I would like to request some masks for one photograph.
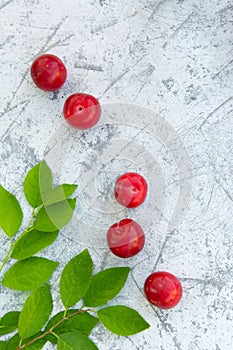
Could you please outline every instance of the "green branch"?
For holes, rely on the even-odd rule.
[[[84,309],[79,309],[79,310],[68,316],[62,316],[64,317],[60,320],[47,331],[42,334],[39,336],[33,339],[29,342],[23,345],[19,345],[18,349],[16,350],[21,350],[29,346],[39,340],[45,337],[46,336],[51,334],[57,337],[56,333],[53,332],[55,328],[59,326],[61,324],[68,319],[69,319],[81,313],[89,312],[90,311],[94,311],[90,309],[82,310]]]

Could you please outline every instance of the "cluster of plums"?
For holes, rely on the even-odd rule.
[[[126,218],[117,223],[113,224],[108,230],[107,235],[107,243],[112,253],[121,258],[129,258],[136,255],[143,249],[145,242],[145,235],[143,229],[136,221]],[[147,277],[144,286],[144,291],[147,298],[150,303],[162,309],[168,309],[177,305],[182,297],[182,287],[180,281],[172,273],[159,271],[153,273]],[[68,97],[65,102],[63,110],[64,118],[71,126],[81,130],[92,128],[99,121],[101,113],[101,108],[98,100],[92,95],[81,93],[75,93]],[[31,69],[31,76],[35,84],[41,89],[47,91],[56,91],[63,85],[67,77],[67,71],[65,65],[57,56],[49,54],[45,54],[36,58],[32,64]],[[122,175],[117,179],[114,190],[114,194],[117,201],[126,208],[135,208],[141,205],[145,201],[148,190],[148,186],[144,177],[136,173],[130,172]]]

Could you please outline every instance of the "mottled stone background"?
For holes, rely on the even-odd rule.
[[[144,251],[134,258],[123,261],[109,254],[102,238],[95,236],[96,221],[107,223],[105,207],[100,211],[93,211],[93,222],[89,220],[88,233],[93,226],[92,236],[85,236],[86,222],[76,230],[76,226],[82,207],[78,205],[73,223],[62,231],[56,243],[41,254],[60,261],[61,265],[54,275],[54,311],[62,307],[57,290],[60,272],[66,261],[88,245],[93,256],[96,270],[104,266],[128,265],[134,268],[125,288],[114,302],[123,303],[136,308],[151,325],[150,329],[133,337],[125,338],[114,336],[99,325],[91,336],[101,350],[155,350],[231,350],[233,342],[233,260],[232,256],[233,144],[233,4],[231,0],[133,0],[129,1],[95,0],[0,0],[0,182],[17,196],[25,212],[25,226],[30,213],[22,192],[22,183],[27,170],[43,158],[47,146],[58,132],[63,119],[61,111],[66,98],[73,92],[88,92],[98,97],[103,105],[128,103],[150,109],[159,118],[161,125],[169,125],[185,146],[190,164],[187,178],[175,179],[177,174],[173,166],[172,151],[179,155],[181,149],[174,149],[176,144],[172,144],[167,152],[148,136],[154,118],[145,112],[142,119],[148,127],[146,139],[131,143],[140,151],[140,146],[152,152],[152,170],[154,164],[160,164],[161,173],[157,178],[164,178],[165,194],[165,203],[159,215],[157,209],[149,214],[158,219],[152,228],[146,228],[147,242]],[[91,197],[92,193],[81,186],[82,180],[77,174],[77,162],[81,156],[83,163],[91,147],[96,147],[97,153],[101,154],[102,145],[107,141],[108,147],[112,139],[131,139],[134,129],[109,124],[106,132],[107,116],[103,115],[101,128],[94,129],[86,136],[94,138],[85,154],[85,147],[78,149],[80,134],[73,141],[72,154],[63,156],[64,167],[56,175],[61,179],[76,181],[80,184],[79,193],[86,192]],[[153,270],[167,270],[177,275],[182,281],[184,292],[183,300],[175,309],[168,311],[159,311],[148,304],[142,293],[144,279]],[[68,68],[68,79],[63,88],[55,93],[45,93],[34,87],[29,74],[30,65],[35,56],[46,52],[54,53],[63,59]],[[151,167],[135,156],[133,161],[125,157],[115,162],[112,169],[111,164],[103,164],[105,170],[96,173],[95,188],[99,195],[112,188],[109,177],[124,168],[137,169],[149,175]],[[184,218],[175,229],[169,230],[165,225],[169,210],[175,205],[177,193],[176,184],[180,185],[187,180],[191,186],[191,193]],[[0,286],[0,316],[11,309],[19,309],[27,294],[11,291]],[[9,243],[0,232],[0,258],[5,254]],[[140,117],[131,113],[125,123],[138,125]],[[142,208],[147,216],[150,200],[155,194],[151,185],[150,198]],[[131,215],[143,217],[142,211],[135,211]],[[46,345],[44,349],[53,349],[52,345]],[[85,207],[85,195],[82,199]]]

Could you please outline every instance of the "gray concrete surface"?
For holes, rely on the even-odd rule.
[[[68,259],[88,245],[93,256],[96,272],[102,266],[130,265],[132,272],[125,288],[113,303],[123,303],[137,309],[151,325],[150,329],[133,337],[125,338],[114,336],[99,325],[91,336],[101,350],[174,350],[231,350],[233,341],[233,260],[232,256],[233,144],[233,3],[229,0],[145,0],[119,1],[69,0],[63,1],[47,0],[0,0],[0,182],[17,195],[25,212],[25,226],[30,212],[22,193],[22,181],[28,169],[46,156],[59,181],[79,182],[78,205],[73,222],[63,230],[55,243],[41,255],[59,259],[61,266],[53,276],[54,312],[61,308],[57,289],[60,270]],[[134,258],[123,261],[108,253],[103,232],[113,220],[130,215],[144,225],[147,241],[144,251]],[[85,134],[70,130],[63,122],[62,109],[66,97],[78,91],[91,93],[99,98],[104,110],[100,125]],[[182,301],[174,310],[160,311],[150,306],[143,296],[143,283],[148,274],[156,270],[167,270],[177,275],[183,283],[184,295]],[[123,170],[140,170],[150,181],[150,195],[143,207],[130,212],[118,209],[112,197],[114,178]],[[58,93],[45,93],[36,88],[30,79],[29,68],[34,57],[45,52],[54,53],[63,59],[68,68],[68,80]],[[0,316],[12,308],[19,309],[26,295],[0,287]],[[0,232],[0,257],[6,252],[9,243]],[[55,147],[56,141],[62,139],[61,145]],[[52,349],[52,345],[46,345],[44,349]]]

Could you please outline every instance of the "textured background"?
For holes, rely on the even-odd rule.
[[[233,8],[231,0],[136,0],[128,1],[98,0],[70,0],[62,1],[48,0],[0,0],[0,155],[1,159],[0,180],[5,187],[16,194],[26,212],[25,225],[28,219],[29,211],[22,192],[22,181],[28,169],[42,159],[47,146],[63,120],[61,111],[66,97],[77,91],[88,92],[99,98],[102,104],[127,103],[148,108],[158,116],[162,125],[170,125],[185,145],[191,165],[192,191],[185,217],[175,229],[169,231],[165,226],[167,211],[175,203],[176,189],[165,186],[164,204],[160,221],[146,232],[148,240],[144,251],[136,257],[123,262],[109,254],[101,239],[94,244],[94,236],[83,237],[81,231],[75,232],[75,222],[63,230],[56,243],[42,254],[61,261],[61,268],[70,257],[89,245],[97,271],[100,267],[126,264],[133,267],[133,273],[116,301],[134,307],[151,323],[151,328],[145,332],[129,338],[118,338],[99,326],[93,333],[93,339],[98,345],[100,350],[138,349],[149,350],[228,350],[232,349],[233,289],[232,247],[233,153],[233,58]],[[185,295],[178,307],[169,311],[159,311],[149,306],[142,294],[143,282],[151,270],[169,270],[181,279]],[[68,79],[64,87],[57,93],[45,93],[34,87],[29,75],[29,68],[34,57],[45,52],[54,53],[63,59],[68,68]],[[117,135],[118,139],[132,138],[132,128],[121,128],[120,124],[106,133],[96,128],[99,136],[88,144],[100,153],[101,145]],[[12,308],[19,309],[26,295],[0,287],[0,316]],[[138,165],[137,157],[128,163],[126,158],[113,169],[106,163],[105,172],[97,176],[96,191],[102,191],[112,173],[116,174],[120,167],[143,170],[143,161]],[[85,162],[85,148],[77,150],[76,157],[65,156],[65,169],[58,174],[60,178],[80,183],[75,163],[81,154]],[[172,161],[166,153],[163,158],[164,164],[158,159],[161,155],[155,147],[152,164],[160,163],[165,185],[172,179]],[[144,142],[137,141],[136,148],[150,148],[150,142],[156,147],[147,134]],[[0,232],[0,257],[6,252],[8,243]],[[94,211],[94,217],[107,223],[105,209],[101,215]],[[61,307],[56,286],[54,292],[56,310]],[[145,113],[144,120],[150,129],[153,117]],[[59,269],[52,277],[57,287],[59,275]],[[103,116],[102,125],[108,120]],[[79,144],[74,141],[73,150]],[[137,115],[136,126],[141,117]],[[172,154],[174,144],[168,151]],[[80,194],[85,189],[80,186]],[[143,209],[147,213],[147,203]]]

